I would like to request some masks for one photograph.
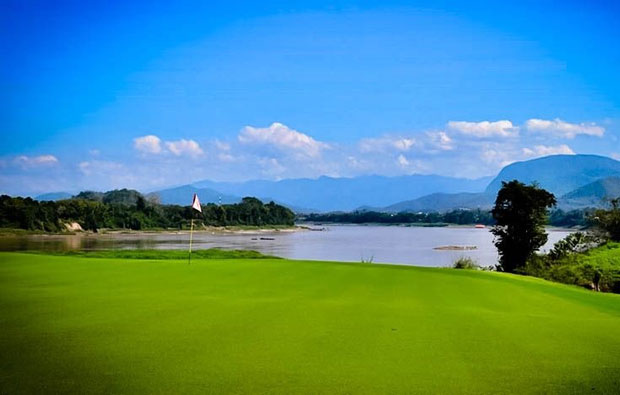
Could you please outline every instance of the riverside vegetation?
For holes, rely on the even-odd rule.
[[[494,226],[495,222],[490,210],[474,209],[456,209],[444,212],[400,212],[396,213],[380,212],[369,210],[361,210],[349,212],[314,213],[300,216],[300,220],[311,222],[365,224],[371,223],[380,224],[416,224],[430,226],[445,226],[450,224],[461,225],[481,224]],[[590,216],[596,210],[590,209],[579,209],[566,211],[559,209],[552,210],[547,219],[547,225],[561,227],[577,227],[582,228],[592,226]]]
[[[195,219],[195,226],[294,226],[295,213],[285,207],[271,202],[264,204],[258,199],[250,197],[243,198],[240,203],[219,205],[209,204],[202,206],[202,213],[197,212],[188,206],[162,205],[154,201],[148,201],[136,191],[123,189],[105,193],[83,192],[70,199],[55,201],[38,201],[28,198],[0,196],[0,228],[14,228],[34,231],[61,232],[66,230],[65,223],[76,222],[85,230],[96,231],[102,228],[139,230],[150,229],[179,229],[188,227],[191,219]]]
[[[548,255],[536,252],[548,239],[544,229],[548,208],[556,204],[554,195],[534,185],[526,185],[515,180],[510,182],[503,182],[495,203],[492,213],[496,223],[492,230],[496,237],[495,242],[500,258],[496,270],[512,273],[525,274],[563,283],[576,285],[599,291],[620,293],[620,198],[610,200],[611,208],[607,210],[601,209],[593,211],[590,219],[595,226],[588,233],[577,232],[556,243]],[[471,259],[461,258],[454,263],[453,267],[459,269],[480,269]]]
[[[597,226],[587,233],[578,232],[570,235],[554,245],[553,249],[547,254],[533,254],[518,272],[568,284],[572,284],[599,291],[620,293],[620,199],[613,199],[609,210],[600,209],[594,212],[593,219]]]
[[[180,229],[187,228],[192,217],[196,219],[196,226],[252,226],[257,227],[280,226],[293,226],[296,219],[309,222],[407,224],[433,226],[479,224],[491,225],[495,222],[489,210],[454,210],[443,213],[436,212],[416,213],[407,212],[395,213],[387,213],[368,211],[359,211],[348,213],[333,213],[301,215],[296,218],[294,213],[286,207],[271,202],[264,205],[259,199],[247,197],[237,204],[216,205],[211,203],[202,206],[204,212],[195,214],[188,206],[170,205],[163,205],[154,200],[145,198],[138,191],[123,189],[102,193],[89,191],[80,193],[72,198],[56,201],[38,201],[28,198],[0,196],[0,228],[4,228],[34,232],[62,232],[67,230],[65,223],[77,222],[84,230],[97,231],[102,228],[109,229],[150,230],[155,229]],[[555,209],[549,217],[549,224],[554,226],[573,227],[590,227],[589,215],[593,209],[565,211]]]

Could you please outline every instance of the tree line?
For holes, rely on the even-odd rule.
[[[313,222],[362,224],[367,223],[390,224],[451,224],[466,225],[477,224],[492,225],[496,223],[491,211],[477,209],[471,210],[458,209],[442,213],[436,212],[410,212],[390,213],[371,211],[337,212],[317,214],[310,214],[300,217],[301,220]],[[578,210],[564,211],[560,209],[552,210],[546,221],[549,225],[561,227],[585,227],[591,224],[590,217],[594,210]]]
[[[12,197],[5,195],[0,196],[0,227],[49,232],[65,232],[67,223],[76,222],[85,230],[96,231],[103,228],[140,230],[147,229],[186,229],[193,218],[196,226],[290,226],[294,225],[295,215],[290,209],[272,202],[265,204],[258,199],[251,197],[244,197],[240,203],[234,204],[216,205],[211,203],[202,206],[202,213],[197,212],[188,206],[170,205],[163,205],[147,199],[136,191],[124,189],[103,193],[83,192],[70,199],[55,201],[38,201],[30,198]]]

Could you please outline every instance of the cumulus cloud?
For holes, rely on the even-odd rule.
[[[187,155],[191,157],[197,157],[202,155],[203,151],[200,146],[196,141],[192,140],[181,139],[177,141],[167,141],[165,144],[167,148],[170,152],[176,156]]]
[[[497,169],[509,165],[517,160],[515,153],[509,150],[505,150],[498,147],[488,148],[483,149],[480,155],[481,159],[486,163],[492,166]]]
[[[406,152],[412,149],[416,144],[416,140],[413,138],[402,137],[386,136],[376,138],[365,138],[360,141],[359,146],[360,151],[364,153],[371,152],[380,152],[393,151]]]
[[[601,137],[604,135],[605,130],[604,128],[593,123],[581,123],[577,124],[573,123],[568,123],[557,118],[553,120],[533,119],[528,120],[525,125],[528,131],[540,133],[548,133],[560,137],[571,139],[581,134],[585,135]]]
[[[293,151],[307,156],[314,157],[318,156],[323,149],[329,148],[328,144],[318,141],[307,135],[290,128],[282,123],[275,122],[268,127],[264,128],[257,128],[250,126],[246,126],[241,132],[238,137],[239,142],[243,144],[250,144],[269,145],[284,151]]]
[[[444,151],[454,150],[454,144],[453,139],[449,137],[447,133],[443,131],[437,132],[427,132],[426,135],[428,137],[429,143],[432,147]]]
[[[268,176],[274,176],[278,177],[286,171],[286,168],[275,158],[259,158],[258,163],[261,167],[261,174]]]
[[[25,169],[40,167],[46,167],[55,165],[59,163],[59,160],[53,155],[42,155],[33,157],[24,155],[20,155],[14,159],[14,163],[21,167]]]
[[[430,154],[436,154],[442,151],[454,150],[455,146],[453,139],[444,131],[430,131],[407,137],[386,135],[375,138],[367,138],[363,139],[358,143],[359,151],[363,153],[405,153],[413,151]]]
[[[562,144],[563,145],[553,146],[537,145],[532,148],[523,148],[522,153],[527,157],[533,157],[553,155],[561,154],[574,155],[575,153],[568,145]]]
[[[447,127],[462,134],[479,138],[502,137],[517,137],[519,133],[519,128],[513,125],[511,121],[507,120],[502,120],[493,122],[487,121],[478,122],[452,121],[448,122]]]
[[[161,139],[154,135],[148,135],[140,137],[134,139],[134,148],[138,151],[145,153],[154,154],[158,154],[162,152],[161,143]]]

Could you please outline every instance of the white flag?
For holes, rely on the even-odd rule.
[[[199,199],[196,193],[194,193],[191,207],[199,212],[203,213],[202,212],[202,211]]]

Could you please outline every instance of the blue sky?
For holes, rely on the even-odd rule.
[[[129,187],[147,191],[202,179],[233,180],[373,174],[395,175],[417,173],[469,177],[491,175],[510,162],[556,153],[593,153],[620,158],[620,52],[619,6],[613,2],[449,2],[200,2],[131,2],[25,1],[0,2],[0,49],[4,59],[0,63],[0,193],[31,194],[49,191]]]

